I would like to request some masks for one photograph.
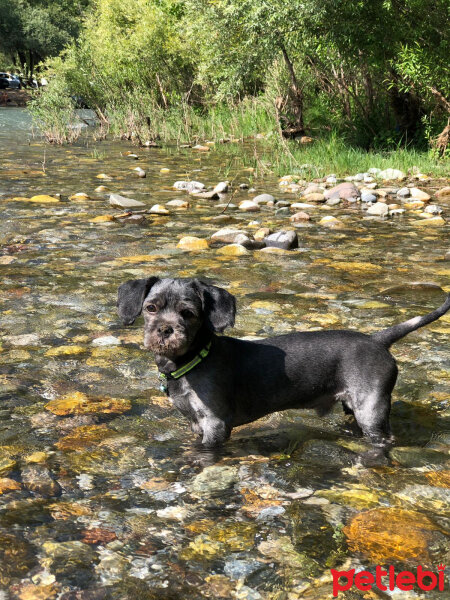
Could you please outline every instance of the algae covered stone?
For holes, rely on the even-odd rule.
[[[80,414],[99,413],[112,414],[121,414],[131,409],[131,402],[126,399],[103,397],[89,397],[85,394],[81,392],[75,392],[58,399],[53,400],[46,404],[45,408],[55,414],[60,416]]]
[[[238,471],[237,467],[227,466],[221,466],[216,465],[207,467],[199,474],[195,477],[190,487],[191,491],[195,494],[200,496],[205,495],[207,496],[222,492],[232,487],[238,480]]]

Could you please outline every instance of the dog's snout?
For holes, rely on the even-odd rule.
[[[158,331],[159,335],[160,335],[165,338],[165,337],[169,337],[173,332],[174,334],[174,330],[172,326],[166,324],[158,327]]]

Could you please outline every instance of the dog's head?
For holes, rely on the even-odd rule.
[[[174,359],[186,353],[201,330],[220,333],[234,324],[236,309],[235,297],[225,290],[196,279],[161,279],[155,276],[145,279],[131,280],[119,286],[117,307],[119,316],[126,325],[131,325],[142,312],[144,316],[144,346],[155,353]]]

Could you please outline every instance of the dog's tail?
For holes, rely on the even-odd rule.
[[[402,323],[398,324],[376,333],[371,336],[374,340],[380,343],[387,348],[397,341],[411,332],[420,328],[438,319],[446,313],[450,308],[450,293],[443,305],[430,313],[421,317],[415,317]]]

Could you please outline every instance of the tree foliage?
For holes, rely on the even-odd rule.
[[[450,97],[448,3],[442,0],[236,0],[95,0],[85,19],[75,18],[76,4],[81,15],[82,0],[70,4],[33,0],[0,0],[10,24],[14,7],[26,5],[21,27],[28,47],[38,56],[51,55],[66,46],[59,58],[48,63],[49,72],[63,79],[73,94],[80,95],[107,121],[124,122],[124,130],[149,121],[155,109],[165,111],[168,119],[175,109],[184,114],[186,106],[198,112],[206,112],[219,103],[237,103],[246,97],[259,98],[285,131],[301,134],[326,128],[337,128],[359,144],[367,147],[424,141],[424,134],[444,126],[448,118]],[[52,17],[39,31],[30,23],[42,22],[46,10]],[[20,45],[12,32],[7,44],[17,49]],[[67,46],[67,41],[82,24],[78,38]],[[52,36],[51,29],[61,23],[58,35]]]
[[[88,0],[0,0],[0,51],[9,57],[11,61],[20,65],[22,69],[32,73],[35,64],[50,56],[55,56],[76,37],[82,25],[82,17],[90,1]]]

